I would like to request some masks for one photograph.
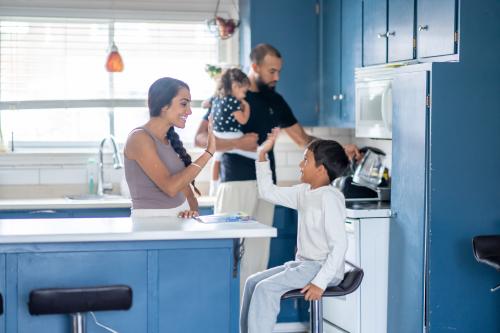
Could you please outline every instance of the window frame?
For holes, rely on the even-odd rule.
[[[204,12],[170,12],[130,11],[102,10],[97,13],[91,13],[84,10],[52,10],[49,16],[42,10],[38,9],[33,12],[28,8],[24,8],[21,16],[18,9],[13,10],[2,8],[3,13],[0,17],[0,21],[11,21],[20,20],[35,21],[39,20],[52,22],[73,20],[81,22],[98,23],[108,23],[110,35],[108,39],[113,40],[114,22],[149,23],[163,23],[167,22],[178,23],[201,22],[211,17],[214,13]],[[115,108],[128,108],[144,107],[148,104],[146,99],[100,98],[102,99],[54,100],[40,100],[0,101],[0,118],[2,110],[17,110],[90,108],[107,108],[109,120],[109,135],[114,135],[114,116]],[[94,148],[102,138],[96,138],[96,141],[59,142],[49,141],[16,141],[14,136],[15,149],[26,151],[34,151],[47,148],[56,149],[60,148],[66,152],[70,150],[80,151],[84,149]],[[238,65],[239,51],[238,44],[239,34],[238,30],[230,39],[217,41],[217,54],[219,63],[228,63]],[[112,92],[114,87],[113,73],[109,73],[108,87]],[[201,107],[202,100],[192,100],[191,107]],[[11,139],[6,137],[4,132],[4,145]],[[190,141],[185,147],[194,147]],[[221,14],[230,16],[227,12]]]

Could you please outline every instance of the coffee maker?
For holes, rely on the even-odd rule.
[[[353,159],[344,176],[335,179],[333,185],[340,189],[343,193],[347,201],[390,201],[390,187],[387,170],[385,166],[385,160],[386,154],[380,149],[373,147],[364,147],[359,150],[363,156],[362,160],[358,163]]]

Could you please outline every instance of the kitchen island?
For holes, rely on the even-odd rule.
[[[133,304],[129,311],[95,312],[100,322],[120,332],[236,332],[238,328],[239,291],[238,260],[240,254],[237,239],[253,237],[276,237],[276,229],[254,222],[205,224],[192,220],[183,220],[176,218],[145,218],[108,218],[30,219],[0,220],[0,266],[4,274],[0,274],[0,291],[4,299],[4,313],[0,318],[0,332],[45,332],[58,333],[69,332],[69,317],[64,315],[30,316],[27,306],[30,290],[44,288],[74,288],[122,284],[130,286],[133,291]],[[87,323],[90,332],[97,328],[89,315]]]

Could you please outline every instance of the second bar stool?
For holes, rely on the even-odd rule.
[[[129,286],[123,285],[114,285],[112,286],[86,287],[84,288],[69,288],[37,289],[30,292],[29,299],[29,311],[31,315],[64,314],[68,314],[72,316],[72,333],[85,333],[85,313],[95,311],[128,310],[132,304],[132,290]]]
[[[362,269],[346,261],[347,264],[353,269],[345,273],[344,278],[340,284],[336,286],[327,287],[322,297],[335,297],[347,295],[355,291],[361,283],[364,273]],[[322,299],[318,300],[310,301],[310,333],[323,333],[322,301]],[[295,289],[284,294],[280,299],[297,298],[303,298],[304,294],[300,293],[301,289]]]

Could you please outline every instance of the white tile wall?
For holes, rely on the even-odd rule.
[[[57,154],[43,153],[45,154],[12,154],[0,155],[0,192],[9,186],[26,186],[26,191],[30,191],[28,185],[36,185],[41,189],[46,189],[47,194],[56,191],[49,188],[52,186],[63,188],[71,185],[76,189],[86,189],[87,174],[86,163],[89,157],[96,157],[94,153],[87,153],[77,154],[73,153]],[[297,183],[300,174],[298,165],[303,157],[303,148],[298,146],[282,131],[275,147],[275,154],[277,166],[277,174],[278,182],[286,185]],[[354,138],[353,129],[340,129],[324,127],[305,128],[308,133],[320,138],[337,140],[342,144],[355,143],[360,147],[367,145],[378,147],[388,153],[387,161],[390,166],[392,151],[391,141],[385,140],[375,140]],[[111,154],[105,154],[105,181],[114,183],[118,188],[124,176],[123,169],[117,170],[112,168]],[[197,178],[197,185],[202,191],[207,189],[211,171],[210,167],[206,167]],[[191,154],[195,160],[201,150],[194,150]],[[4,192],[1,197],[7,197]]]

